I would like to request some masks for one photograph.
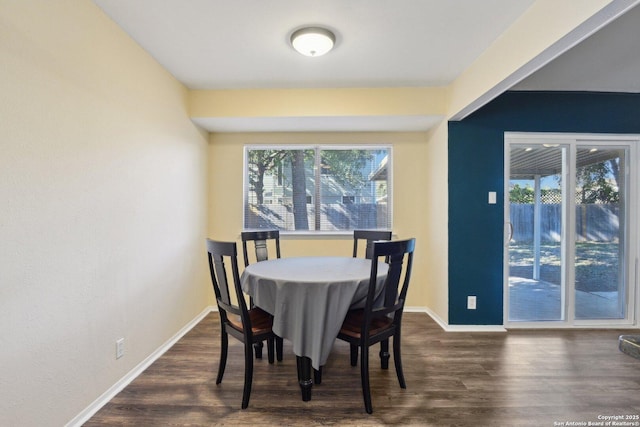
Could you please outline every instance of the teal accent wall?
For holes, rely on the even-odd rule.
[[[507,92],[463,120],[448,123],[449,138],[448,143],[449,243],[449,325],[503,325],[503,254],[504,176],[504,133],[509,131],[530,132],[548,132],[640,134],[640,94],[591,93],[587,92]],[[467,295],[477,296],[477,310],[467,310]],[[497,191],[497,204],[488,204],[488,191]]]

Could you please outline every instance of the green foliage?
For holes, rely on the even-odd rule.
[[[582,166],[576,170],[576,181],[577,203],[583,204],[606,203],[618,203],[619,199],[619,191],[617,185],[619,171],[618,158]],[[519,204],[534,204],[534,189],[527,184],[524,188],[516,183],[509,191],[509,197],[510,203]],[[544,187],[541,191],[541,197],[544,203],[550,203],[549,200],[555,200],[558,204],[561,197],[559,188],[545,189]],[[559,185],[562,182],[559,174],[556,178]]]
[[[617,166],[618,168],[617,159],[613,159],[602,162],[584,166],[578,169],[576,177],[577,179],[576,185],[580,192],[581,200],[581,204],[606,203],[617,203],[619,200],[619,191],[612,184],[611,176],[614,178],[613,182],[616,183]]]
[[[324,172],[331,175],[339,182],[344,185],[348,185],[354,188],[362,187],[367,177],[362,176],[361,170],[373,156],[368,150],[322,150],[321,166]]]
[[[528,186],[522,187],[521,188],[519,184],[515,184],[509,191],[509,197],[510,203],[519,204],[534,204],[534,190]]]

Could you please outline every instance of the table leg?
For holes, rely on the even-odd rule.
[[[314,384],[321,384],[322,372],[322,366],[320,366],[318,370],[315,370],[314,368]]]
[[[312,386],[313,382],[311,378],[311,359],[307,357],[296,356],[298,374],[298,378],[301,390],[302,396],[302,401],[311,401],[311,396]]]

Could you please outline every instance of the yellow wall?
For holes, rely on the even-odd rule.
[[[194,118],[223,117],[255,117],[364,116],[409,115],[445,116],[446,88],[424,88],[350,88],[318,89],[264,89],[242,90],[192,90],[189,95],[189,106],[190,116]]]
[[[210,292],[204,250],[206,222],[207,134],[196,128],[188,117],[186,106],[187,90],[120,29],[89,0],[0,0],[0,259],[0,426],[61,426],[72,420],[206,308]],[[125,356],[115,360],[115,341],[125,337]]]
[[[424,262],[419,267],[423,272],[426,282],[424,299],[422,305],[426,307],[430,314],[443,324],[448,323],[448,181],[449,168],[448,163],[448,121],[442,121],[431,133],[422,162],[422,166],[425,170],[424,183],[424,189],[422,201],[424,211],[423,220],[420,224],[421,233],[424,237],[422,247],[424,254]]]
[[[428,303],[430,280],[426,267],[429,263],[428,242],[430,228],[426,218],[430,203],[425,196],[425,189],[429,184],[429,175],[438,176],[438,172],[425,167],[425,160],[428,156],[429,148],[428,142],[429,136],[425,133],[223,133],[211,135],[209,155],[209,181],[210,189],[209,222],[209,237],[222,240],[238,240],[242,230],[243,206],[243,156],[244,144],[389,144],[393,146],[393,224],[394,238],[416,237],[417,242],[414,267],[407,305],[423,307]],[[281,243],[283,256],[306,255],[337,255],[351,256],[352,237],[290,237],[282,236]],[[445,174],[438,179],[446,193],[446,162],[439,162],[438,170],[444,170]]]

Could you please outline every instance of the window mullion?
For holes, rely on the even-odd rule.
[[[321,188],[322,184],[321,177],[321,152],[320,147],[315,147],[315,154],[314,177],[314,217],[315,229],[316,231],[321,230]]]

